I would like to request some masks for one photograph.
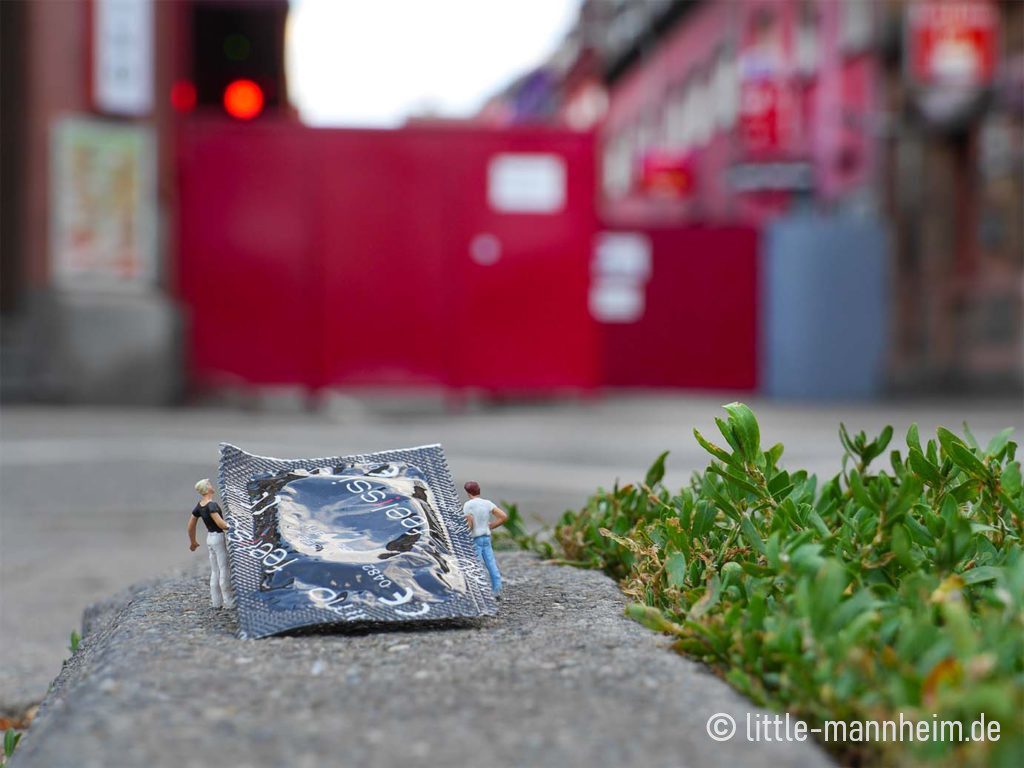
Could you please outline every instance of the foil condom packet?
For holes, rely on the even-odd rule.
[[[229,514],[228,553],[239,618],[239,638],[259,638],[281,633],[359,625],[467,619],[495,614],[496,604],[468,532],[441,445],[435,445],[341,457],[287,460],[253,455],[225,442],[221,446],[219,481],[221,497]]]

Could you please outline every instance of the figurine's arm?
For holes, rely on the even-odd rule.
[[[493,530],[502,525],[508,520],[508,516],[506,512],[497,506],[493,506],[491,512],[494,519],[489,521],[489,528]]]
[[[222,531],[226,532],[229,530],[229,526],[218,512],[211,512],[211,518],[214,522]]]
[[[473,520],[471,515],[468,514],[464,515],[467,528],[471,533],[473,529]]]
[[[188,526],[188,533],[190,541],[190,551],[195,551],[199,545],[196,539],[196,530],[198,518],[190,515]]]

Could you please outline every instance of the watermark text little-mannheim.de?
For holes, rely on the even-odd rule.
[[[805,741],[813,736],[830,743],[893,742],[959,742],[999,741],[1001,728],[999,721],[990,719],[983,714],[976,720],[966,723],[957,720],[941,719],[936,715],[919,719],[908,718],[900,712],[897,719],[881,720],[826,720],[822,726],[813,727],[787,713],[777,714],[747,712],[743,722],[743,733],[747,741],[763,743]],[[727,741],[733,738],[739,729],[734,718],[726,713],[717,713],[708,718],[706,728],[708,736],[715,741]]]

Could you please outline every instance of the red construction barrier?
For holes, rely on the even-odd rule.
[[[597,227],[594,210],[595,174],[590,135],[536,129],[413,128],[396,131],[314,130],[289,122],[264,121],[243,125],[194,118],[183,123],[179,139],[178,294],[187,310],[192,383],[198,387],[244,384],[293,384],[315,389],[334,386],[435,385],[513,393],[592,388],[599,385],[749,390],[757,387],[757,238],[753,229],[681,227],[638,230],[650,247],[638,316],[612,323],[595,308],[594,295],[620,301],[625,294],[593,289],[601,275],[591,271]]]
[[[689,226],[681,227],[628,230],[649,243],[649,273],[643,278],[642,313],[632,322],[601,323],[603,359],[602,380],[606,385],[703,389],[752,390],[757,389],[758,321],[758,240],[756,231],[750,228]]]
[[[598,332],[587,311],[588,267],[594,230],[592,138],[588,135],[536,129],[416,128],[397,131],[314,130],[282,121],[243,125],[197,119],[183,123],[179,138],[178,289],[190,315],[188,339],[193,383],[201,387],[237,382],[256,384],[300,384],[314,389],[328,386],[424,383],[512,392],[595,387],[598,383]]]
[[[312,384],[319,379],[319,358],[316,338],[321,291],[314,255],[322,244],[318,239],[319,213],[308,147],[295,132],[272,124],[242,125],[222,122],[190,122],[179,143],[178,294],[187,308],[187,343],[193,381],[206,387],[240,383],[281,384]]]

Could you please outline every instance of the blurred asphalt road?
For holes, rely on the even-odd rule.
[[[185,527],[196,498],[191,486],[201,477],[216,478],[219,441],[232,442],[251,452],[284,457],[335,455],[441,442],[458,483],[475,478],[489,499],[515,501],[526,515],[552,522],[567,508],[579,506],[593,488],[639,479],[659,452],[670,449],[668,482],[678,485],[707,459],[691,435],[694,427],[716,435],[713,419],[731,396],[615,396],[607,398],[508,405],[446,413],[436,402],[335,399],[315,414],[281,401],[268,408],[247,409],[203,407],[166,410],[137,410],[4,406],[0,418],[0,711],[18,711],[40,700],[66,657],[69,632],[79,627],[83,608],[131,584],[181,566],[206,553],[189,554]],[[830,475],[838,470],[841,451],[836,433],[841,420],[852,430],[878,431],[887,422],[897,427],[896,445],[912,420],[919,423],[923,436],[942,423],[958,431],[965,418],[981,441],[1007,426],[1024,429],[1024,407],[1018,402],[937,402],[815,406],[749,401],[760,418],[763,442],[786,444],[785,463]]]

